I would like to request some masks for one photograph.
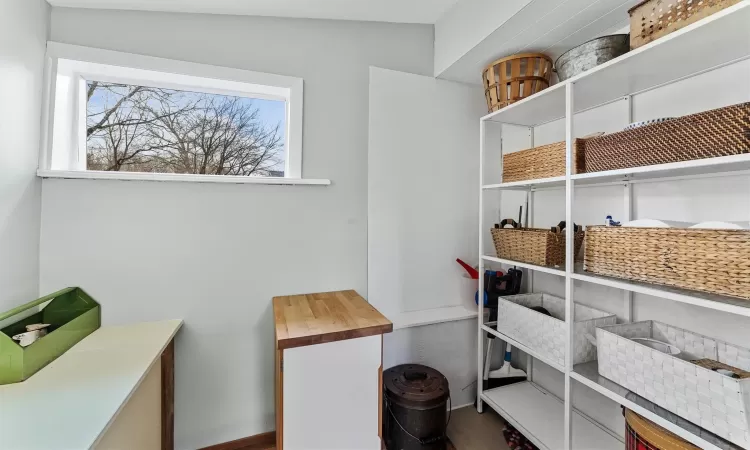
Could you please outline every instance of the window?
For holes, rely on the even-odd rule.
[[[86,79],[86,170],[192,174],[283,177],[285,169],[285,102],[280,100],[255,99],[237,96],[191,92],[155,87],[133,85]]]
[[[150,57],[49,42],[48,51],[45,133],[40,160],[40,175],[91,178],[162,179],[244,182],[277,178],[279,182],[301,179],[302,95],[302,79]]]

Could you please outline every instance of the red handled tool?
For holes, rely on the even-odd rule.
[[[464,268],[471,278],[472,279],[478,279],[479,275],[478,270],[475,269],[471,266],[457,257],[456,262],[459,264]]]

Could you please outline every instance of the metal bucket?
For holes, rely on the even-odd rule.
[[[618,34],[605,36],[591,40],[572,49],[563,54],[556,60],[554,69],[557,74],[560,82],[575,76],[601,64],[618,57],[626,53],[630,50],[630,41],[629,34]]]
[[[447,379],[438,371],[426,366],[415,364],[407,364],[391,368],[383,372],[384,403],[383,414],[383,435],[387,448],[393,450],[446,450],[447,439],[445,434],[449,415],[446,405],[449,399],[449,387]]]

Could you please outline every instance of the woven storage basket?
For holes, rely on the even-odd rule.
[[[669,325],[653,321],[647,321],[596,328],[598,366],[599,374],[619,384],[667,410],[743,448],[750,448],[750,378],[736,379],[697,365],[689,361],[663,353],[630,339],[633,338],[648,338],[671,344],[681,350],[680,356],[690,359],[710,359],[745,371],[750,370],[750,350]]]
[[[524,53],[503,58],[493,62],[487,66],[483,72],[482,76],[489,113],[503,108],[508,105],[545,89],[549,87],[553,63],[548,56],[538,53]]]
[[[565,366],[565,345],[567,334],[565,322],[565,300],[548,294],[532,293],[498,298],[498,314],[497,329],[502,333],[535,350],[561,366]],[[597,327],[616,324],[616,316],[612,314],[583,305],[574,302],[575,325],[574,323],[575,350],[574,364],[596,360],[596,349],[585,336],[594,334]],[[552,316],[532,310],[533,307],[544,307]]]
[[[676,119],[586,140],[584,159],[585,172],[594,172],[709,158],[750,153],[750,102],[735,105],[686,116]]]
[[[626,450],[700,450],[699,448],[688,442],[676,435],[646,419],[630,410],[625,409],[626,429]]]
[[[531,228],[493,228],[491,231],[498,258],[502,258],[522,262],[544,266],[560,266],[565,264],[565,250],[566,234],[565,230],[553,231],[549,229]],[[575,231],[574,255],[578,255],[584,239],[585,231]]]
[[[750,300],[750,230],[691,229],[675,228],[650,228],[591,226],[586,229],[584,260],[584,270],[597,274],[730,296]]]
[[[510,182],[565,176],[566,164],[566,142],[562,141],[516,152],[503,154],[503,174],[502,179],[503,183]],[[584,152],[587,139],[575,139],[573,152],[575,156],[574,173],[584,173]]]
[[[689,25],[737,3],[742,0],[646,0],[635,6],[629,10],[630,18],[630,48],[634,49],[646,44]]]

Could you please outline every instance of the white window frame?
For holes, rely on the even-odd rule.
[[[42,123],[43,129],[38,175],[42,177],[145,180],[269,184],[330,184],[329,180],[302,179],[303,80],[299,78],[167,59],[53,42],[47,42],[44,102]],[[86,153],[85,123],[86,79],[206,93],[278,100],[286,102],[285,155],[285,177],[254,177],[242,176],[89,171],[85,169]],[[58,70],[70,77],[70,92],[57,92]],[[56,96],[67,95],[66,101],[56,115]],[[64,109],[67,123],[61,121],[55,126]],[[52,136],[61,130],[62,138]]]

